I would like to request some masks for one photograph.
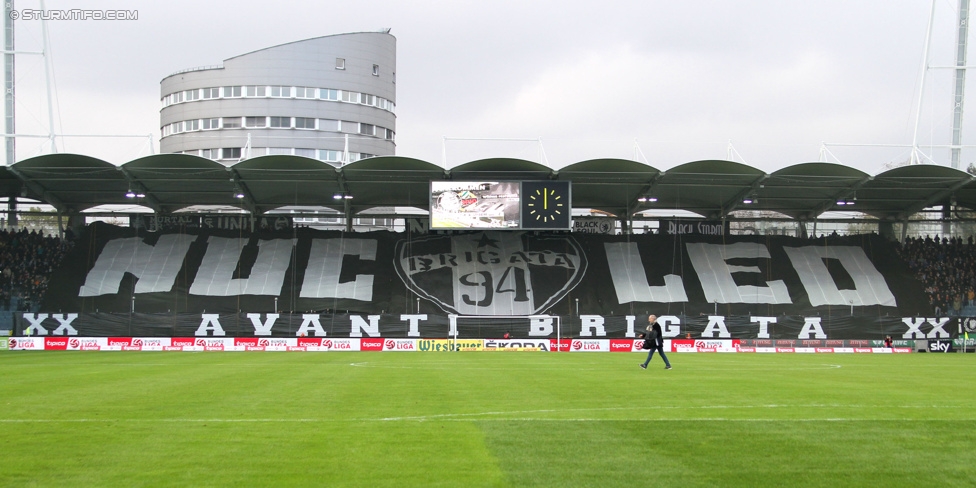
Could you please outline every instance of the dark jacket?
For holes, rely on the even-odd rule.
[[[663,347],[663,334],[661,326],[655,321],[652,325],[652,330],[650,334],[650,338],[654,346],[659,347]]]

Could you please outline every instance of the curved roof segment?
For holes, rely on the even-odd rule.
[[[717,160],[694,161],[664,170],[631,160],[601,159],[582,161],[556,170],[525,160],[502,158],[473,161],[447,170],[427,161],[398,156],[371,157],[340,167],[309,158],[284,155],[260,156],[227,166],[197,156],[178,154],[155,154],[117,166],[95,158],[73,154],[52,154],[27,159],[0,170],[0,190],[7,196],[22,196],[43,201],[66,213],[79,212],[98,205],[134,203],[125,193],[145,194],[138,202],[164,214],[195,205],[232,205],[258,214],[286,206],[317,206],[341,209],[347,204],[353,213],[379,206],[406,206],[428,209],[430,181],[438,180],[478,181],[559,180],[572,182],[573,207],[598,209],[620,215],[655,209],[684,210],[719,219],[738,209],[772,211],[799,219],[814,219],[823,212],[833,210],[859,211],[885,220],[903,220],[924,208],[954,201],[960,206],[976,210],[976,176],[944,166],[918,165],[896,168],[873,176],[842,165],[820,162],[801,163],[770,173],[737,162]],[[336,200],[334,195],[349,195],[352,200]]]

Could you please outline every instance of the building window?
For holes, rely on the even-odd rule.
[[[202,98],[207,99],[220,98],[220,87],[213,87],[211,88],[206,88],[202,89]]]
[[[220,119],[216,118],[211,118],[209,119],[202,119],[201,126],[203,130],[207,130],[218,129],[219,125]]]
[[[241,127],[241,117],[222,117],[222,126],[224,129],[239,128]]]
[[[295,128],[300,129],[315,129],[315,118],[295,117]]]
[[[345,68],[345,59],[343,58],[336,58],[336,63],[335,68],[339,70],[344,70]]]
[[[267,117],[245,117],[245,128],[261,128],[266,127],[267,123]]]
[[[308,148],[295,148],[295,156],[301,156],[311,158],[315,158],[316,149]]]
[[[221,159],[240,159],[241,155],[241,148],[238,147],[234,148],[222,148]]]
[[[358,133],[359,129],[359,125],[357,122],[347,121],[340,121],[339,128],[340,132],[353,134]]]
[[[266,86],[246,86],[246,96],[251,97],[262,97],[266,96]]]
[[[319,90],[319,98],[326,100],[330,100],[335,101],[339,100],[339,91],[334,89],[323,89],[325,88]]]
[[[343,90],[341,95],[342,101],[346,102],[357,103],[359,102],[359,93],[347,91]]]
[[[317,89],[309,87],[295,87],[295,94],[296,98],[316,98],[316,93]]]
[[[291,87],[287,86],[270,86],[270,97],[280,97],[287,98],[291,97]]]
[[[367,105],[375,105],[375,101],[376,97],[374,95],[362,94],[361,93],[360,99],[360,103]]]
[[[319,150],[319,155],[318,159],[324,161],[337,162],[341,160],[342,155],[342,151],[328,150]]]
[[[270,119],[270,127],[275,128],[291,128],[291,117],[276,117],[272,116]]]
[[[184,126],[186,131],[194,131],[199,130],[199,120],[189,120],[184,122]]]
[[[318,129],[324,131],[339,132],[339,121],[330,119],[319,119]]]
[[[220,149],[213,148],[211,149],[205,149],[201,150],[202,157],[213,160],[219,159]]]
[[[171,103],[178,103],[183,101],[184,92],[177,92],[170,95],[171,99]]]
[[[375,135],[375,126],[370,124],[360,123],[359,132],[360,134],[369,135]]]
[[[223,89],[223,95],[225,98],[240,97],[242,96],[242,86],[224,86]]]
[[[193,89],[195,90],[188,90],[184,93],[186,93],[185,99],[188,101],[197,100],[199,97],[199,90]]]
[[[292,155],[292,148],[281,148],[273,147],[268,149],[268,155]]]
[[[375,64],[374,64],[372,68],[372,75],[375,76],[379,76],[379,65]]]
[[[393,130],[389,129],[384,129],[385,131],[385,139],[388,140],[395,140],[395,134]]]

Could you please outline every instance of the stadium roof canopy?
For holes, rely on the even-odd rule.
[[[896,168],[873,176],[839,164],[815,162],[792,165],[770,174],[744,164],[718,160],[694,161],[663,171],[643,163],[619,159],[586,160],[556,170],[530,161],[502,158],[478,160],[448,169],[417,159],[394,156],[369,158],[339,167],[308,158],[283,155],[260,156],[227,166],[200,157],[180,154],[160,154],[141,158],[118,166],[96,158],[73,154],[53,154],[30,158],[0,169],[0,196],[21,196],[45,202],[68,215],[101,205],[134,203],[127,193],[143,194],[137,201],[159,213],[169,213],[197,205],[233,205],[256,214],[287,206],[329,207],[343,212],[345,203],[352,214],[374,207],[406,206],[429,209],[429,182],[433,180],[478,181],[563,180],[572,182],[573,208],[591,208],[622,216],[653,209],[690,211],[711,218],[721,218],[736,210],[774,211],[796,219],[814,219],[825,211],[857,211],[885,220],[901,221],[922,209],[953,201],[959,206],[976,210],[976,177],[965,172],[937,165],[915,165]],[[335,199],[334,195],[349,195],[353,199]]]

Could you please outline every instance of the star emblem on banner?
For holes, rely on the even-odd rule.
[[[482,233],[481,238],[475,242],[479,243],[478,244],[478,248],[482,248],[493,247],[499,249],[498,245],[497,247],[498,240],[490,238],[486,233]]]

